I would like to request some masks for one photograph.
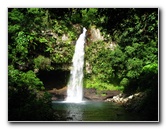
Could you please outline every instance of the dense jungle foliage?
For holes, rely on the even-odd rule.
[[[92,42],[88,33],[87,36],[87,41],[85,49],[85,62],[90,65],[90,72],[84,71],[84,88],[94,88],[98,90],[120,90],[125,93],[130,93],[138,91],[151,91],[147,92],[151,96],[156,96],[158,93],[158,9],[142,8],[91,8],[12,8],[8,8],[8,80],[9,87],[8,95],[9,99],[8,103],[9,111],[9,120],[54,120],[56,119],[52,112],[50,95],[45,91],[45,87],[42,81],[38,77],[41,71],[70,71],[70,68],[76,40],[81,33],[84,26],[87,30],[93,28],[98,28],[103,36],[103,40]],[[114,43],[114,47],[110,46]]]

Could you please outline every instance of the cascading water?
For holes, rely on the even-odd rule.
[[[86,34],[86,28],[83,28],[83,32],[79,37],[76,43],[74,57],[73,55],[72,64],[73,62],[72,67],[72,69],[70,73],[70,77],[67,87],[67,96],[66,101],[69,102],[81,102],[83,98],[83,75],[84,59],[84,46]]]

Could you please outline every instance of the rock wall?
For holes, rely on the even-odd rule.
[[[88,38],[87,44],[88,44],[98,41],[103,41],[104,39],[104,38],[101,33],[99,29],[95,27],[92,27],[88,29],[87,34],[87,40]]]

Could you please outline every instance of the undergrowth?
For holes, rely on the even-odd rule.
[[[94,88],[98,90],[114,90],[123,91],[124,90],[124,86],[120,86],[108,83],[100,81],[101,80],[94,80],[96,81],[90,80],[85,80],[84,86],[86,87],[84,88]]]

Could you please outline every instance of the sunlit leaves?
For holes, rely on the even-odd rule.
[[[42,43],[47,43],[48,42],[47,39],[46,39],[43,37],[38,40]]]
[[[154,63],[153,64],[149,64],[144,66],[143,69],[144,72],[149,73],[153,73],[157,74],[158,72],[158,64]]]
[[[27,8],[27,12],[34,15],[42,15],[44,13],[41,8]]]
[[[13,12],[9,12],[8,15],[8,16],[11,21],[9,21],[10,23],[12,20],[15,24],[19,23],[24,20],[24,16],[23,13],[22,13],[17,9],[16,8],[11,11]]]
[[[94,88],[98,90],[116,90],[123,91],[124,87],[125,86],[117,86],[110,83],[105,82],[98,79],[96,80],[86,80],[85,83],[85,87],[88,88]]]
[[[21,26],[17,24],[10,26],[8,26],[8,31],[12,33],[13,33],[21,29]]]
[[[20,31],[15,39],[15,42],[10,45],[12,46],[9,46],[9,53],[10,51],[9,55],[9,59],[13,62],[11,63],[17,63],[21,65],[21,64],[25,64],[25,59],[27,62],[28,57],[27,59],[28,51],[28,41],[26,36],[24,32]]]
[[[43,85],[43,83],[38,79],[33,71],[23,72],[20,71],[16,69],[15,70],[13,66],[9,66],[8,69],[9,87],[10,86],[14,86],[15,88],[20,87],[26,87],[30,90],[31,89],[35,90],[36,89],[40,90],[44,88]]]

